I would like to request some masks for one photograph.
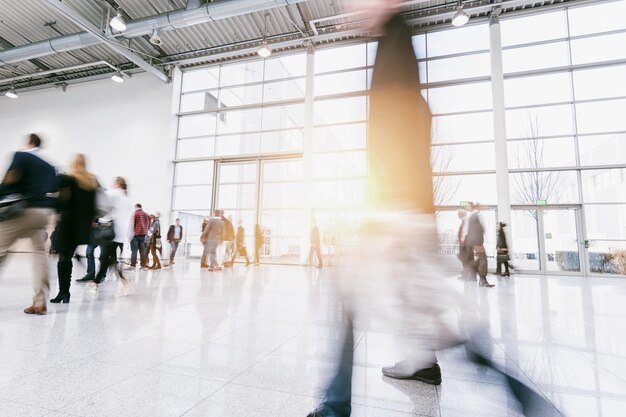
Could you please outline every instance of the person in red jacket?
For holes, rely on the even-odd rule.
[[[131,240],[131,260],[130,269],[134,269],[136,267],[137,257],[137,251],[139,251],[140,257],[140,264],[141,268],[147,268],[147,255],[145,245],[145,239],[150,226],[150,217],[146,212],[142,210],[142,205],[138,203],[135,206],[135,211],[131,218],[131,228],[133,232],[133,236]]]

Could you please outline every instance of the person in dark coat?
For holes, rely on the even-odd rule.
[[[510,276],[508,258],[509,258],[508,247],[506,237],[504,230],[506,223],[499,222],[498,226],[497,245],[497,262],[496,275],[499,275],[508,277]],[[504,265],[505,269],[504,273],[502,273],[502,265]]]
[[[484,247],[484,228],[481,215],[480,214],[480,203],[476,203],[472,205],[472,212],[468,220],[468,224],[467,235],[465,240],[465,244],[468,251],[472,251],[470,264],[479,276],[479,286],[490,288],[495,286],[489,283],[486,278],[488,270],[488,266],[485,248]],[[474,254],[476,258],[474,261]]]
[[[92,227],[93,219],[96,215],[96,191],[99,186],[96,177],[86,170],[86,160],[84,154],[77,154],[73,161],[69,175],[61,175],[59,182],[59,205],[60,219],[57,226],[56,249],[59,255],[57,267],[59,286],[59,294],[49,301],[53,303],[70,303],[70,289],[72,270],[72,258],[78,245],[88,245]]]

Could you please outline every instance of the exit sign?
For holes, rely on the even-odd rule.
[[[471,205],[473,203],[470,201],[461,201],[460,204],[461,207],[463,207]]]
[[[547,200],[537,200],[537,205],[547,205],[547,203],[548,205]]]

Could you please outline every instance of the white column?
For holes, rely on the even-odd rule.
[[[304,263],[308,255],[310,243],[310,235],[312,211],[313,173],[313,145],[314,99],[314,62],[315,58],[313,45],[311,44],[307,48],[306,65],[306,80],[305,103],[304,133],[303,142],[303,186],[302,217],[302,230],[300,259],[300,263]]]
[[[508,153],[507,151],[504,94],[504,83],[502,57],[501,32],[500,23],[498,17],[499,13],[492,10],[489,24],[490,44],[491,72],[495,148],[495,157],[497,197],[498,221],[509,224],[511,219],[511,210],[509,184]]]

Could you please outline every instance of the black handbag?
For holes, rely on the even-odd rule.
[[[114,226],[112,221],[108,221],[110,222],[98,223],[93,230],[93,240],[94,244],[101,246],[111,243],[114,240],[115,236]]]
[[[28,206],[27,202],[27,198],[20,194],[12,194],[7,196],[6,196],[0,200],[0,221],[5,221],[16,217],[20,215]]]

